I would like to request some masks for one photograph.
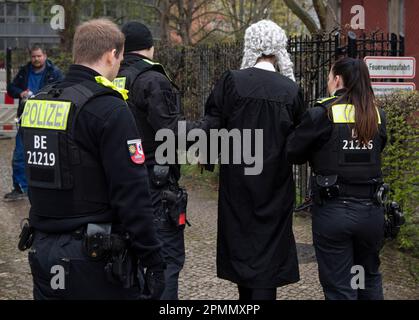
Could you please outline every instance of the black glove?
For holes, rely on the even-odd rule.
[[[165,282],[164,271],[167,265],[163,264],[150,267],[146,269],[144,278],[145,282],[144,290],[141,299],[146,300],[156,300],[160,299],[161,295],[162,295],[165,288]]]

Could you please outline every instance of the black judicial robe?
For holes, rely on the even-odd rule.
[[[241,164],[232,164],[232,148],[230,148],[230,164],[220,164],[218,215],[217,256],[217,273],[219,277],[249,288],[274,288],[299,281],[299,273],[295,240],[292,231],[292,216],[295,194],[295,188],[291,165],[287,162],[285,149],[287,137],[298,123],[305,108],[299,88],[294,82],[276,72],[253,68],[236,71],[227,71],[216,85],[205,106],[205,113],[211,115],[218,114],[220,118],[220,127],[229,130],[236,128],[243,133],[244,129],[263,129],[263,169],[259,175],[245,175],[244,168],[250,168],[255,165],[245,165],[242,158]],[[255,151],[255,135],[253,131],[252,156]]]

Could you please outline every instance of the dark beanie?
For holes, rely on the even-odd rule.
[[[151,48],[153,45],[153,40],[152,35],[149,29],[143,24],[138,22],[133,21],[125,23],[122,27],[122,31],[125,36],[125,52],[137,51]]]

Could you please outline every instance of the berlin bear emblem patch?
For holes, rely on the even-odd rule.
[[[128,148],[131,159],[133,163],[138,164],[143,164],[145,161],[145,157],[141,142],[141,139],[134,139],[136,140],[131,140],[127,141]]]

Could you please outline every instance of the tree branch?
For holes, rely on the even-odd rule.
[[[307,28],[311,34],[317,33],[320,31],[318,26],[313,18],[294,0],[284,0],[284,2],[287,6],[304,24]]]
[[[327,26],[327,9],[323,1],[324,0],[313,0],[313,5],[318,17],[320,24],[322,30],[325,30]]]
[[[339,24],[338,18],[334,9],[329,2],[328,0],[327,7],[327,12],[331,12],[330,13],[336,25],[340,25]]]
[[[204,32],[204,33],[206,32],[205,28],[212,23],[214,22],[212,21],[207,21],[207,22],[199,26],[199,29],[191,35],[191,39],[192,38],[200,33]],[[212,30],[208,31],[209,32],[213,31]]]
[[[225,17],[230,17],[224,13],[215,11],[208,11],[206,12],[205,12],[196,16],[193,16],[194,21],[195,20],[199,19],[204,16],[209,15],[217,15]]]
[[[202,38],[198,40],[195,44],[196,45],[198,44],[207,38],[213,33],[218,31],[219,32],[226,34],[230,33],[218,28],[215,28],[213,29],[202,37]]]

